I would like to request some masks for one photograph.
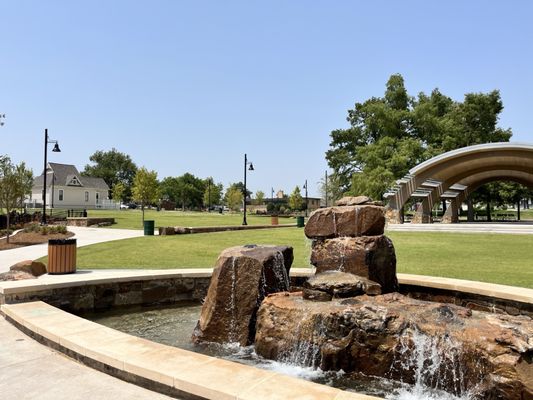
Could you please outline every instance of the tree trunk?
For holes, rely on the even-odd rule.
[[[142,217],[142,222],[144,228],[144,221],[145,217],[144,210],[144,203],[141,203]]]
[[[490,199],[487,199],[486,208],[487,218],[487,222],[492,222],[491,216],[491,212]]]
[[[517,204],[517,220],[520,221],[520,201],[518,201]]]
[[[10,214],[9,210],[6,210],[6,232],[7,234],[6,239],[6,243],[8,243],[9,245],[10,233]]]

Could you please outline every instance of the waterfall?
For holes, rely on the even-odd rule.
[[[292,365],[307,367],[314,369],[319,369],[321,359],[320,352],[320,343],[325,336],[326,330],[322,321],[318,322],[317,327],[309,326],[317,323],[312,319],[306,319],[299,322],[296,330],[291,339],[292,343],[288,351],[281,355],[278,359],[281,363]],[[302,340],[303,332],[310,330],[313,332],[311,340]]]
[[[472,400],[476,388],[468,388],[465,376],[465,366],[463,365],[461,344],[449,338],[446,334],[438,336],[427,336],[415,327],[411,329],[406,329],[399,338],[399,344],[396,350],[397,355],[391,368],[391,375],[413,376],[414,385],[400,389],[387,398],[398,400],[408,400],[412,399],[425,400]],[[452,393],[447,393],[442,390],[445,388]]]
[[[290,286],[290,282],[285,265],[284,258],[282,252],[278,251],[274,256],[273,264],[272,268],[276,281],[273,286],[280,291],[289,291]]]
[[[236,342],[237,336],[237,324],[236,295],[237,287],[236,264],[236,257],[232,257],[231,270],[231,288],[230,293],[229,300],[226,307],[226,311],[231,315],[230,321],[228,327],[228,342],[231,343]]]

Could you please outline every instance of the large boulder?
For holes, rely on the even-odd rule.
[[[293,258],[293,247],[281,246],[260,246],[250,245],[230,248],[223,251],[219,257],[212,275],[206,298],[203,305],[199,321],[193,334],[193,341],[198,342],[236,343],[247,345],[252,342],[255,334],[256,313],[264,297],[269,294],[289,290],[289,273]]]
[[[371,205],[357,205],[354,206],[330,207],[316,210],[310,216],[305,227],[305,233],[308,238],[317,239],[350,236],[350,237],[380,235],[384,234],[385,219],[383,207]]]
[[[11,271],[22,271],[32,275],[36,277],[40,276],[46,273],[47,271],[45,264],[41,262],[30,260],[25,260],[12,265],[10,268]]]
[[[312,245],[311,262],[316,268],[317,274],[327,271],[337,271],[349,273],[363,277],[380,284],[383,293],[398,291],[398,283],[396,275],[396,259],[394,247],[391,240],[384,235],[376,236],[346,237],[321,240],[315,240]]]
[[[381,295],[381,285],[368,279],[348,273],[337,271],[326,271],[311,277],[303,284],[303,295],[304,299],[319,301],[329,300],[332,298],[342,298],[358,296],[363,294],[374,295]]]
[[[255,349],[258,354],[266,358],[291,362],[300,362],[326,370],[340,370],[363,373],[368,376],[381,376],[444,390],[457,395],[465,395],[468,390],[481,399],[533,399],[533,319],[526,317],[491,314],[469,310],[459,306],[414,300],[396,293],[371,297],[365,296],[321,302],[302,300],[301,293],[278,293],[270,296],[264,300],[258,313]]]

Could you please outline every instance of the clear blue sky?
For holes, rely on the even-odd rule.
[[[44,128],[48,128],[51,138],[59,140],[63,153],[51,153],[49,161],[75,164],[81,170],[94,151],[115,148],[130,155],[137,164],[158,171],[160,178],[190,172],[202,178],[211,175],[225,185],[243,179],[243,153],[247,152],[256,169],[247,178],[251,191],[262,190],[269,196],[271,187],[289,192],[308,178],[310,195],[318,195],[317,183],[327,169],[324,154],[328,148],[330,130],[346,127],[346,112],[355,102],[383,94],[385,82],[392,73],[402,73],[410,95],[436,88],[459,101],[466,92],[485,92],[500,89],[505,108],[499,125],[513,129],[513,141],[533,142],[532,110],[533,106],[533,3],[529,1],[285,1],[48,1],[0,1],[0,113],[6,113],[5,125],[0,128],[0,154],[9,154],[15,162],[24,160],[38,175],[42,170]]]

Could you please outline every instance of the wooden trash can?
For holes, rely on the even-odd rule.
[[[76,273],[76,239],[50,239],[48,242],[48,267],[47,269],[49,274],[61,274]]]
[[[277,215],[272,215],[271,218],[271,225],[277,225],[279,224],[279,220]]]

